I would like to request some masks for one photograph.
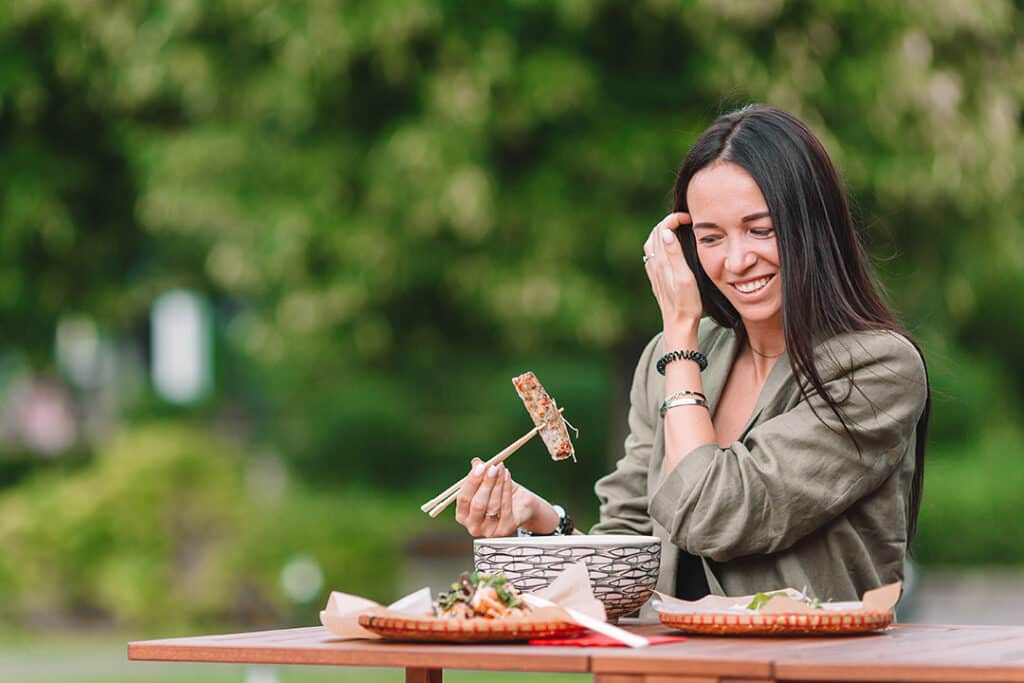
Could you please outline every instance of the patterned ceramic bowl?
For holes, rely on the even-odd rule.
[[[476,571],[490,573],[503,572],[518,589],[524,592],[532,592],[547,586],[567,567],[581,561],[587,566],[594,594],[604,605],[608,619],[615,620],[636,611],[647,601],[656,585],[660,563],[661,545],[658,537],[627,535],[574,535],[569,536],[481,538],[474,541]]]

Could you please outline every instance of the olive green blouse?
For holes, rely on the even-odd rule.
[[[646,345],[633,380],[625,453],[613,472],[598,481],[595,490],[601,502],[601,520],[590,532],[656,535],[664,542],[658,590],[673,594],[679,547],[701,558],[712,594],[739,595],[785,587],[804,588],[823,600],[858,600],[864,591],[902,578],[907,542],[908,503],[915,466],[915,430],[927,397],[926,373],[919,353],[907,339],[892,332],[864,332],[841,335],[815,347],[815,362],[827,390],[840,404],[846,421],[861,446],[859,452],[825,401],[817,396],[803,398],[786,354],[779,358],[767,378],[749,420],[736,442],[725,448],[708,443],[689,452],[672,472],[664,472],[664,431],[659,409],[665,395],[665,380],[654,367],[663,352],[661,334]],[[711,413],[715,410],[740,345],[732,331],[704,318],[699,329],[699,346],[710,362],[702,378]]]

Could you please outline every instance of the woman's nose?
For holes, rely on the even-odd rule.
[[[741,241],[731,247],[726,257],[725,265],[727,270],[736,273],[740,273],[746,270],[755,264],[756,260],[756,255]]]

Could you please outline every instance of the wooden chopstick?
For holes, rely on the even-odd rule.
[[[467,480],[468,474],[453,485],[438,497],[420,507],[432,517],[436,517],[453,502],[455,501],[460,491],[461,485]],[[539,429],[535,428],[525,434],[485,463],[485,467],[495,465],[503,461],[537,434]]]
[[[432,517],[436,517],[456,499],[461,485],[467,480],[468,474],[429,501],[421,505],[421,509]],[[528,442],[539,430],[535,427],[487,461],[484,467],[498,464],[502,462]],[[563,409],[559,408],[559,414]]]

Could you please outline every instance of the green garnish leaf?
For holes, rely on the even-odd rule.
[[[518,598],[518,593],[502,572],[494,575],[480,574],[474,571],[462,573],[457,582],[451,584],[451,590],[443,593],[439,593],[435,605],[438,612],[447,611],[460,602],[471,604],[474,595],[482,588],[493,588],[498,598],[508,607],[523,607],[524,603]]]
[[[766,593],[758,592],[747,606],[747,609],[754,610],[761,610],[774,596],[785,596],[787,593],[779,591],[780,592]]]
[[[787,592],[781,591],[771,593],[757,593],[753,598],[746,608],[755,611],[762,609],[774,596],[788,596]],[[812,598],[807,595],[805,588],[795,599],[816,609],[822,609],[821,602],[818,598]]]

